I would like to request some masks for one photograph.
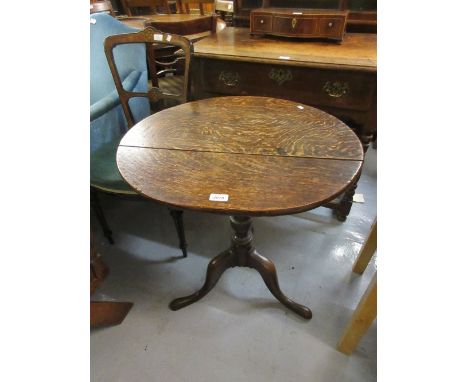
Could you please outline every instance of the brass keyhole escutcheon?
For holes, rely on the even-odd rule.
[[[296,29],[295,28],[297,24],[297,19],[295,18],[293,18],[291,22],[292,28],[292,29]]]

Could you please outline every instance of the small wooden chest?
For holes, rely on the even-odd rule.
[[[303,8],[299,9],[291,8],[268,8],[254,9],[250,14],[250,33],[254,35],[266,35],[266,34],[279,36],[301,38],[320,38],[331,39],[341,41],[343,38],[346,26],[346,21],[349,11],[330,10],[320,9],[307,9]]]

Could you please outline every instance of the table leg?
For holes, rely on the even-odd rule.
[[[285,306],[304,318],[309,319],[312,317],[312,312],[306,307],[295,302],[283,294],[280,288],[275,267],[273,262],[260,254],[256,251],[253,245],[252,218],[245,216],[232,216],[230,219],[234,232],[231,243],[231,247],[213,259],[208,265],[205,283],[201,289],[191,295],[173,300],[170,304],[171,310],[178,310],[199,300],[207,294],[215,285],[225,270],[231,267],[240,266],[250,267],[256,269],[260,274],[271,293]]]
[[[336,218],[340,221],[345,221],[349,214],[353,203],[353,199],[359,178],[355,183],[348,188],[343,194],[341,199],[336,208],[333,212]]]

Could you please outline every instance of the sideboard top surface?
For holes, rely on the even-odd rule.
[[[313,67],[338,67],[375,72],[377,68],[377,36],[373,34],[346,33],[341,44],[334,42],[308,41],[266,36],[259,38],[251,37],[248,28],[229,27],[220,32],[194,43],[194,57],[201,57],[239,61],[255,62]]]
[[[346,15],[350,12],[348,10],[342,11],[344,10],[332,9],[324,9],[302,8],[298,8],[290,7],[292,8],[269,7],[265,7],[263,8],[258,8],[252,11],[258,13],[262,12],[266,12],[270,14],[277,14],[281,15],[285,14],[292,15],[296,15],[299,13],[306,15],[306,14],[321,15],[334,15],[338,14],[342,15]]]

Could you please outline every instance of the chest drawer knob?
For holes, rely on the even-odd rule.
[[[264,22],[263,18],[262,20],[261,18],[260,23],[263,24]]]
[[[333,22],[329,22],[328,25],[328,27],[332,27],[333,26]]]

